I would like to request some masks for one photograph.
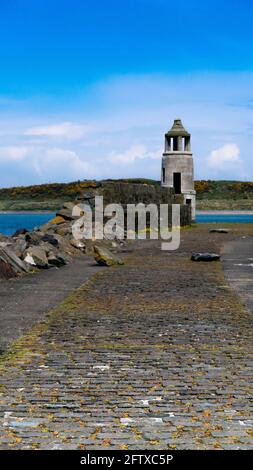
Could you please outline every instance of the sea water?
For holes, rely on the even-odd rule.
[[[29,213],[0,213],[0,233],[7,235],[11,235],[17,230],[22,228],[26,228],[27,230],[31,230],[35,227],[37,227],[44,224],[51,219],[55,215],[52,213],[39,213],[33,212]]]
[[[26,228],[27,230],[31,230],[34,228],[44,224],[56,214],[52,213],[23,212],[21,213],[0,213],[0,233],[7,235],[11,235],[17,230],[22,228]],[[247,214],[237,213],[233,214],[215,213],[202,213],[204,214],[198,213],[196,217],[196,222],[199,223],[253,223],[253,214],[245,213]]]
[[[205,213],[203,214],[197,214],[196,217],[196,222],[201,223],[253,223],[253,213],[251,214],[247,213],[245,214],[239,213],[231,214],[215,213],[211,213],[209,214]]]

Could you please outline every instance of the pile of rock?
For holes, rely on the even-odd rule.
[[[71,215],[76,202],[68,202],[63,205],[63,208],[56,213],[56,216],[44,225],[30,232],[25,229],[18,230],[10,237],[0,236],[0,278],[9,278],[31,272],[52,267],[60,267],[70,262],[73,256],[93,253],[95,260],[100,264],[108,265],[117,264],[117,257],[111,253],[108,249],[113,247],[114,252],[123,244],[117,241],[104,241],[98,245],[95,241],[78,240],[73,237],[72,228],[72,224],[79,217]],[[85,203],[89,202],[89,198],[85,197]],[[109,258],[103,261],[103,256]],[[110,255],[112,259],[109,261]]]

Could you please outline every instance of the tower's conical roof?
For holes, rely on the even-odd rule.
[[[183,125],[181,119],[177,118],[176,120],[175,118],[173,125],[170,130],[165,134],[170,137],[176,136],[180,136],[185,137],[190,136],[190,133],[187,131],[186,130]]]

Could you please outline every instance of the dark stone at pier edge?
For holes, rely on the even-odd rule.
[[[215,229],[210,229],[209,232],[212,233],[229,233],[229,229],[223,228],[213,228]]]
[[[220,255],[216,253],[211,253],[205,252],[207,253],[192,253],[191,260],[194,261],[202,261],[207,262],[216,261],[220,259]]]

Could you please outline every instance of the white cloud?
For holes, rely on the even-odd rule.
[[[108,156],[108,160],[112,162],[113,163],[119,163],[125,165],[129,164],[133,164],[136,160],[140,159],[144,159],[148,158],[155,159],[161,158],[162,154],[161,150],[160,150],[153,152],[149,152],[145,146],[143,145],[134,145],[124,152],[120,153],[112,153]]]
[[[77,124],[74,124],[70,122],[65,122],[57,124],[44,126],[32,127],[28,129],[24,132],[24,135],[29,136],[40,136],[57,138],[78,139],[82,137],[91,130],[90,126]]]
[[[29,152],[29,148],[24,146],[8,146],[4,147],[0,147],[0,161],[3,162],[15,162],[22,161],[27,156]]]
[[[13,185],[13,179],[19,184],[29,184],[47,181],[67,181],[75,178],[144,177],[158,179],[160,175],[161,158],[164,134],[172,124],[175,117],[179,116],[187,129],[192,135],[192,147],[196,179],[218,178],[227,179],[253,179],[253,162],[249,151],[253,146],[252,73],[228,74],[189,74],[161,76],[157,75],[116,77],[87,87],[79,95],[65,96],[49,99],[39,99],[41,112],[38,116],[38,102],[33,97],[17,106],[8,106],[8,113],[5,108],[0,110],[0,133],[2,150],[0,147],[0,185]],[[14,151],[6,150],[14,147]]]
[[[24,174],[30,175],[31,179],[31,183],[62,181],[69,181],[78,179],[93,178],[97,171],[90,162],[81,158],[76,151],[63,148],[42,146],[19,146],[0,147],[0,165],[2,164],[4,169],[8,164],[9,170],[2,173],[3,181],[7,181],[7,185],[11,186]]]
[[[241,162],[240,161],[240,149],[238,145],[233,143],[227,143],[229,144],[225,144],[221,147],[211,152],[208,158],[208,163],[210,167],[217,169],[224,169],[222,168],[229,166],[232,162],[232,164]]]
[[[50,148],[45,151],[43,151],[38,155],[33,158],[33,165],[34,169],[38,175],[52,179],[58,180],[58,176],[65,179],[68,178],[70,179],[73,178],[83,179],[89,177],[94,173],[94,169],[92,165],[88,162],[80,158],[78,154],[74,151],[60,148]]]

